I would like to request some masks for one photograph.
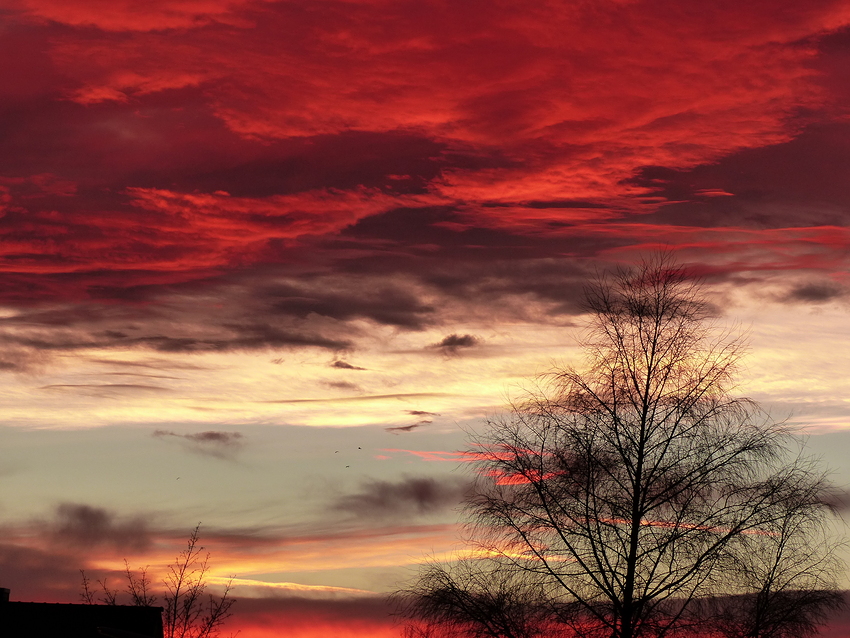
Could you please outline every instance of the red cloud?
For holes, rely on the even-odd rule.
[[[495,479],[496,485],[517,485],[528,484],[534,482],[544,481],[559,475],[555,472],[542,473],[536,470],[528,470],[522,473],[508,473],[497,470],[485,472],[487,475]]]
[[[245,20],[237,18],[236,11],[249,2],[245,0],[18,0],[17,4],[29,16],[74,26],[95,27],[108,31],[138,31],[195,28],[202,27],[214,22],[245,26]]]
[[[29,12],[72,25],[93,24],[105,29],[134,28],[119,40],[94,33],[65,35],[54,40],[53,59],[75,87],[68,96],[83,103],[120,100],[172,88],[204,86],[205,100],[232,130],[247,137],[282,138],[355,130],[384,131],[414,128],[434,137],[485,149],[497,145],[518,161],[516,168],[448,171],[434,187],[451,198],[477,201],[572,197],[616,201],[635,192],[621,182],[641,165],[690,166],[712,160],[737,149],[786,141],[797,131],[788,124],[788,113],[824,103],[825,96],[808,65],[814,49],[799,43],[809,36],[846,25],[850,14],[841,2],[758,4],[711,3],[695,13],[678,2],[637,2],[604,6],[566,3],[542,4],[534,10],[511,3],[483,8],[476,2],[430,7],[428,3],[327,3],[321,12],[303,12],[296,6],[209,2],[142,3],[125,1],[101,7],[87,3],[31,2]],[[186,28],[179,39],[159,29]],[[211,19],[230,23],[209,28]]]
[[[32,55],[16,56],[0,87],[0,104],[9,132],[0,146],[0,205],[5,209],[0,267],[21,290],[47,286],[44,276],[121,272],[126,286],[195,280],[234,268],[311,259],[293,245],[342,236],[369,219],[373,236],[355,249],[388,257],[394,227],[378,217],[395,214],[399,227],[426,209],[440,214],[403,238],[419,252],[438,251],[445,236],[457,234],[458,250],[473,251],[495,240],[478,229],[565,242],[543,257],[669,244],[708,254],[718,242],[739,252],[737,261],[763,268],[783,259],[772,247],[792,242],[796,259],[784,264],[835,263],[847,240],[826,228],[801,239],[739,230],[733,222],[714,229],[628,223],[629,218],[680,198],[634,176],[651,165],[685,170],[715,162],[735,152],[789,142],[818,114],[835,112],[835,64],[817,65],[821,38],[850,24],[850,10],[839,0],[703,4],[698,12],[675,0],[620,3],[543,2],[530,9],[521,3],[329,2],[310,12],[299,4],[212,0],[153,1],[17,0],[8,11],[12,37],[27,42]],[[706,182],[683,196],[717,205],[736,200],[739,191]],[[50,294],[57,294],[92,281],[53,284]],[[36,183],[47,173],[52,183]]]
[[[394,196],[363,188],[348,192],[324,190],[259,198],[231,197],[225,192],[184,194],[161,189],[127,188],[131,208],[107,210],[87,210],[84,214],[24,208],[38,203],[24,197],[14,198],[6,187],[3,200],[10,223],[0,230],[0,271],[22,273],[67,273],[103,269],[128,269],[154,271],[185,271],[210,270],[256,260],[281,261],[266,250],[271,241],[288,242],[303,236],[337,232],[361,218],[396,207],[424,205],[429,199],[415,196]],[[61,188],[71,193],[74,185],[54,179],[45,188]]]
[[[523,450],[506,445],[499,445],[489,449],[484,449],[480,452],[472,451],[423,451],[389,448],[385,448],[380,451],[389,452],[400,452],[410,454],[418,457],[425,461],[469,462],[495,460],[510,460],[515,459],[518,453],[535,455],[536,451],[528,450]]]
[[[410,454],[418,457],[425,461],[446,461],[457,462],[478,460],[478,458],[466,452],[450,451],[421,451],[389,448],[385,448],[380,451],[391,452],[401,452]]]

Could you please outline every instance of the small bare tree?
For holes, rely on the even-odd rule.
[[[230,596],[231,584],[227,584],[222,595],[216,598],[211,595],[204,597],[208,567],[209,553],[203,554],[204,547],[198,545],[200,524],[192,532],[187,542],[187,546],[176,558],[164,580],[165,590],[163,619],[165,638],[211,638],[217,635],[219,629],[227,618],[231,615],[230,609],[235,602]]]
[[[98,579],[96,581],[100,591],[100,597],[96,598],[95,591],[93,588],[92,582],[88,577],[84,570],[81,569],[81,587],[80,598],[87,604],[96,604],[99,602],[108,605],[117,605],[120,592],[118,589],[113,589],[108,586],[108,578]]]
[[[215,638],[225,621],[232,615],[231,608],[236,601],[230,596],[231,582],[226,584],[223,592],[218,596],[206,595],[209,555],[199,543],[200,523],[191,532],[185,549],[180,552],[171,565],[163,581],[163,618],[164,638]],[[146,567],[139,570],[138,574],[131,570],[129,563],[125,559],[126,591],[133,606],[154,606],[158,598],[152,591]],[[108,587],[106,578],[97,581],[101,591],[100,602],[112,605],[117,604],[119,591]],[[82,577],[82,587],[81,598],[90,605],[96,602],[91,583],[84,570],[80,570]]]
[[[466,627],[460,635],[511,638],[530,635],[525,623],[496,627],[479,619],[504,584],[522,584],[513,599],[534,600],[535,615],[553,636],[556,626],[576,637],[659,638],[685,631],[706,600],[728,593],[769,591],[751,612],[737,615],[738,624],[759,627],[739,635],[760,638],[787,624],[767,611],[795,605],[795,617],[815,628],[837,597],[816,594],[834,588],[837,565],[827,548],[810,544],[800,531],[824,525],[829,484],[807,461],[788,457],[789,431],[766,416],[754,402],[730,395],[736,364],[745,349],[741,342],[716,331],[700,289],[666,254],[599,281],[587,290],[587,306],[593,321],[584,345],[588,356],[584,370],[563,369],[552,374],[506,417],[493,420],[485,434],[475,441],[477,491],[468,503],[470,544],[483,555],[497,558],[477,562],[484,573],[471,579],[461,568],[424,569],[419,583],[402,595],[402,612],[426,627]],[[794,573],[787,565],[810,565]],[[526,626],[519,634],[508,626]],[[498,609],[512,614],[510,604]]]
[[[96,600],[91,581],[87,576],[84,570],[80,569],[81,579],[81,588],[80,597],[83,602],[87,604],[96,604]]]
[[[140,568],[138,576],[130,568],[129,562],[125,559],[124,562],[127,581],[127,593],[130,595],[133,606],[141,606],[150,607],[155,605],[157,598],[150,590],[151,582],[147,574],[148,567]]]

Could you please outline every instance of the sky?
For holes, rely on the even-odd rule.
[[[416,574],[418,564],[463,552],[459,509],[471,476],[464,450],[470,433],[482,431],[540,373],[581,362],[582,288],[596,275],[664,249],[700,278],[722,324],[750,341],[737,389],[798,429],[809,453],[822,457],[840,488],[850,484],[850,4],[836,1],[517,0],[310,0],[0,0],[0,399],[0,582],[16,600],[79,602],[80,569],[117,587],[124,560],[159,575],[199,521],[213,588],[235,575],[236,612],[228,627],[246,638],[399,637],[386,596]]]

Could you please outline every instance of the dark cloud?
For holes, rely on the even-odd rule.
[[[314,315],[341,320],[361,318],[371,319],[377,323],[410,329],[421,329],[430,322],[435,308],[397,284],[375,282],[369,286],[358,286],[358,290],[334,291],[320,285],[314,286],[286,284],[265,287],[260,291],[271,312],[303,318]]]
[[[837,514],[844,515],[850,511],[850,490],[834,488],[827,493],[823,499],[823,503]]]
[[[351,189],[363,186],[385,188],[403,192],[424,192],[428,182],[438,176],[442,168],[450,162],[464,161],[480,165],[491,162],[458,153],[448,154],[446,144],[432,138],[401,132],[344,131],[337,134],[302,137],[264,144],[249,140],[238,141],[240,155],[256,157],[237,162],[223,154],[218,146],[210,144],[213,155],[204,162],[209,166],[200,168],[168,167],[167,171],[149,169],[135,172],[131,177],[139,186],[206,192],[221,190],[240,197],[262,197],[322,188]]]
[[[480,339],[468,334],[462,335],[452,334],[445,337],[442,341],[435,345],[436,347],[447,348],[463,348],[472,347],[480,343]]]
[[[129,346],[144,345],[160,352],[176,353],[225,352],[236,350],[248,350],[281,347],[315,347],[334,350],[344,350],[351,347],[351,342],[325,338],[319,335],[301,334],[283,331],[267,325],[238,326],[232,324],[227,326],[237,334],[231,338],[219,339],[201,339],[189,337],[151,336],[125,342]]]
[[[850,199],[850,184],[843,177],[850,169],[850,126],[845,122],[806,125],[795,138],[783,143],[739,151],[712,163],[700,165],[688,170],[675,169],[661,166],[648,166],[640,168],[631,182],[672,203],[645,218],[650,223],[707,227],[730,226],[758,229],[821,226],[847,226],[846,204]]]
[[[125,519],[106,509],[83,504],[63,503],[56,508],[53,519],[48,526],[51,536],[57,543],[74,547],[87,548],[106,545],[119,550],[138,552],[146,550],[151,544],[151,536],[145,520],[140,517]]]
[[[540,244],[539,240],[516,236],[498,229],[483,228],[467,223],[454,206],[429,206],[416,208],[398,207],[386,212],[364,218],[340,232],[341,238],[350,238],[362,241],[367,240],[391,241],[403,246],[425,245],[450,249],[458,256],[473,257],[482,252],[489,257],[497,250],[503,250],[507,245],[520,255],[531,253],[532,247]]]
[[[173,354],[297,348],[319,348],[338,352],[351,349],[360,330],[355,323],[362,319],[406,330],[419,330],[445,320],[446,307],[471,310],[492,304],[495,313],[509,315],[530,311],[531,302],[517,303],[517,295],[538,297],[538,302],[551,306],[550,298],[570,295],[558,268],[542,268],[535,274],[492,264],[488,267],[467,265],[442,274],[428,266],[420,272],[402,272],[392,276],[377,272],[316,272],[295,277],[285,269],[260,273],[251,271],[194,285],[169,286],[150,291],[141,304],[107,304],[89,300],[82,303],[23,308],[16,314],[0,318],[0,344],[23,351],[57,352],[87,349],[138,349]],[[453,350],[464,347],[469,340],[443,346]],[[401,259],[389,268],[396,271],[404,265]]]
[[[181,434],[171,431],[157,429],[153,432],[153,436],[159,438],[173,438],[181,441],[188,450],[195,453],[220,459],[233,460],[245,444],[245,436],[238,432],[209,431],[187,434]]]
[[[13,316],[0,318],[0,346],[7,355],[8,368],[22,368],[38,361],[36,354],[91,349],[127,349],[150,350],[163,353],[196,353],[298,348],[319,348],[338,352],[351,348],[350,332],[343,326],[328,321],[325,325],[311,317],[294,317],[268,307],[259,298],[250,299],[253,291],[245,290],[246,303],[232,302],[213,315],[190,301],[193,295],[182,296],[180,302],[172,303],[165,297],[144,306],[129,305],[119,310],[113,306],[89,302],[71,306],[26,309]],[[124,365],[159,368],[158,361],[150,363],[128,363]],[[163,362],[163,366],[179,368],[181,364]],[[101,360],[105,364],[122,365],[120,361]],[[183,367],[194,367],[188,361]]]
[[[22,371],[28,368],[25,364],[26,359],[18,360],[9,360],[4,358],[3,360],[0,360],[0,370],[5,371]]]
[[[187,439],[193,441],[202,443],[213,442],[228,445],[232,445],[237,443],[241,444],[242,434],[237,432],[228,432],[206,431],[194,434],[182,435]]]
[[[333,368],[352,370],[366,370],[366,368],[355,366],[347,362],[341,360],[337,360],[330,364]]]
[[[373,480],[362,483],[358,492],[340,497],[332,506],[336,509],[361,517],[381,517],[408,516],[412,514],[430,514],[448,509],[460,504],[468,491],[468,482],[458,478],[439,479],[422,477],[406,477],[396,482]]]
[[[39,369],[52,354],[90,349],[151,351],[165,355],[219,352],[317,348],[339,353],[352,350],[363,330],[361,319],[410,331],[470,317],[552,321],[578,312],[583,273],[570,263],[539,259],[511,265],[500,263],[459,263],[454,269],[436,260],[414,266],[399,258],[392,263],[366,268],[363,260],[350,273],[346,262],[335,275],[329,269],[296,277],[284,268],[264,272],[250,271],[193,285],[185,284],[152,289],[137,303],[106,303],[94,301],[20,307],[16,313],[0,318],[0,367],[11,370]],[[432,348],[449,356],[474,347],[474,335],[457,334]],[[180,364],[154,360],[131,365],[178,368]],[[356,370],[360,367],[339,359],[329,365],[338,369]],[[120,366],[121,362],[101,359],[106,364]]]
[[[0,372],[31,373],[37,373],[43,370],[45,366],[49,361],[49,355],[34,349],[7,344],[5,347],[0,347]]]
[[[848,292],[846,288],[838,284],[830,282],[813,282],[798,285],[794,287],[781,297],[781,300],[793,303],[824,303],[839,298],[847,296]]]
[[[414,416],[441,416],[437,413],[429,412],[420,410],[408,410],[407,413]]]
[[[188,336],[164,335],[146,335],[130,338],[109,340],[107,347],[141,347],[167,353],[227,352],[237,350],[252,350],[273,348],[312,347],[334,350],[346,350],[352,345],[349,341],[324,336],[307,330],[289,329],[276,326],[269,323],[247,322],[231,322],[205,326],[207,330],[223,333],[219,338],[212,336],[207,338]]]
[[[439,350],[444,354],[453,356],[458,354],[460,350],[474,347],[480,345],[482,339],[469,334],[450,334],[442,339],[439,343],[432,344],[428,347]]]

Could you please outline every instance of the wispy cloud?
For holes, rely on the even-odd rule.
[[[463,461],[470,460],[468,453],[460,451],[426,451],[412,450],[393,448],[382,448],[381,451],[388,452],[395,452],[409,454],[420,458],[425,461]]]
[[[107,396],[120,394],[159,393],[170,392],[170,389],[165,387],[142,384],[113,384],[102,383],[98,384],[53,384],[40,387],[41,390],[76,392],[98,396]]]
[[[389,400],[402,400],[420,398],[432,398],[452,396],[451,394],[445,393],[397,393],[395,394],[370,395],[347,397],[312,399],[288,399],[265,401],[262,403],[298,404],[296,403],[329,403],[352,402],[382,401]]]
[[[439,416],[438,414],[421,410],[408,410],[407,413],[421,418],[417,422],[404,426],[396,426],[384,428],[386,431],[395,434],[406,432],[410,432],[417,428],[431,424],[434,420],[430,417]]]
[[[793,287],[780,297],[780,300],[789,303],[810,303],[815,304],[824,303],[850,296],[850,289],[836,282],[824,281],[815,282],[801,283]]]
[[[396,434],[403,432],[410,432],[418,428],[429,424],[433,422],[429,419],[425,419],[413,424],[405,426],[401,426],[389,427],[385,428],[386,431]]]
[[[191,363],[184,360],[166,359],[153,359],[149,358],[140,360],[129,360],[118,358],[101,358],[93,357],[88,360],[95,363],[122,368],[139,368],[159,370],[170,370],[172,369],[194,371],[192,370],[208,370],[206,366]],[[131,375],[137,373],[119,373],[105,373],[118,375],[125,374]]]
[[[374,597],[378,595],[373,592],[363,589],[322,585],[308,585],[292,582],[271,582],[245,578],[213,577],[208,578],[209,583],[221,586],[230,584],[234,589],[234,593],[241,598],[246,595],[255,598],[272,596],[278,599],[287,595],[300,598],[329,600],[342,598],[363,597]]]

